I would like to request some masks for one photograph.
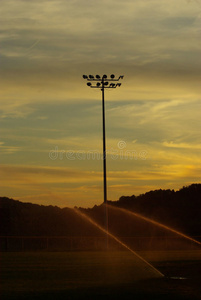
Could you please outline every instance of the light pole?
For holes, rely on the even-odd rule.
[[[102,93],[102,116],[103,136],[103,173],[104,193],[104,204],[107,204],[107,189],[106,168],[106,145],[105,124],[105,98],[104,93],[105,89],[109,89],[119,87],[122,85],[118,82],[121,78],[122,80],[124,76],[122,75],[115,79],[115,75],[113,74],[109,76],[111,77],[109,79],[106,74],[101,77],[100,75],[92,76],[94,75],[83,75],[83,78],[87,80],[87,85],[91,88],[96,88],[101,89]],[[108,230],[107,211],[107,205],[105,205],[106,209],[106,230]]]

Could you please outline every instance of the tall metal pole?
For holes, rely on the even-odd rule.
[[[103,174],[104,192],[104,202],[106,205],[107,201],[107,188],[106,171],[106,144],[105,127],[105,107],[104,90],[104,78],[102,78],[102,89],[101,87],[102,95],[102,117],[103,135]]]
[[[103,141],[103,176],[104,194],[105,214],[105,228],[107,233],[108,231],[108,216],[107,195],[107,189],[106,168],[106,145],[105,124],[105,105],[104,92],[105,88],[113,88],[120,87],[121,85],[122,84],[117,82],[125,76],[119,76],[116,80],[114,74],[112,74],[109,79],[106,74],[101,77],[100,75],[96,75],[95,77],[92,75],[83,75],[83,78],[87,80],[87,85],[92,88],[96,88],[101,89],[102,93],[102,111]],[[108,233],[106,236],[106,249],[108,249]],[[96,82],[96,85],[93,85],[94,82]]]
[[[105,126],[105,107],[104,90],[104,78],[102,78],[102,89],[101,87],[102,95],[102,118],[103,136],[103,177],[104,191],[104,195],[105,213],[105,226],[106,232],[108,232],[108,215],[107,198],[107,189],[106,164],[106,158],[107,154],[106,153],[106,143]],[[108,250],[109,246],[109,239],[108,234],[106,234],[106,250]]]

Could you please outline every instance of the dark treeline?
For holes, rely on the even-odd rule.
[[[184,187],[178,191],[170,190],[163,190],[161,189],[152,191],[136,196],[135,195],[129,196],[123,196],[117,201],[108,201],[108,204],[115,207],[122,208],[135,212],[178,230],[190,236],[201,236],[201,184],[193,184],[187,187]],[[110,208],[108,208],[109,215],[108,222],[111,231],[118,235],[126,236],[141,235],[147,236],[154,235],[161,235],[168,234],[172,235],[172,232],[167,232],[149,223],[143,221],[139,218],[131,217],[121,212]],[[104,209],[100,206],[95,206],[91,209],[81,209],[95,219],[98,220],[101,225],[104,226],[104,217],[103,219]]]
[[[62,209],[56,206],[46,206],[28,203],[22,203],[22,202],[4,197],[0,198],[0,236],[61,236],[94,235],[100,235],[99,230],[94,230],[94,228],[75,213],[73,209],[67,208]]]
[[[24,203],[4,197],[0,197],[0,235],[3,236],[103,236],[100,230],[93,226],[81,217],[75,213],[74,209],[66,208],[61,208],[54,206],[45,206],[28,203]],[[201,184],[193,184],[187,187],[184,187],[178,191],[170,190],[157,190],[148,192],[138,196],[123,196],[117,201],[107,201],[110,205],[136,212],[179,230],[191,236],[201,236]],[[131,217],[109,206],[108,211],[108,222],[110,231],[119,236],[159,235],[164,234],[161,230],[152,225],[137,218]],[[103,204],[89,209],[80,208],[81,211],[87,214],[104,227],[105,217],[105,208]]]
[[[148,192],[137,197],[133,196],[129,197],[122,196],[118,201],[114,202],[114,205],[133,211],[138,212],[148,217],[173,227],[184,232],[189,235],[201,235],[201,184],[193,184],[187,187],[184,187],[178,191],[170,190],[157,190]]]

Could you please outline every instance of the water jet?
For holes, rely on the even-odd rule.
[[[119,239],[108,230],[105,229],[97,223],[91,218],[79,210],[80,209],[75,208],[74,210],[77,214],[83,218],[88,222],[99,229],[103,232],[109,237],[116,241],[118,243],[135,256],[136,259],[140,262],[141,262],[142,266],[149,274],[148,278],[149,277],[153,277],[160,278],[164,277],[164,276],[161,272],[148,262],[142,257],[133,250]],[[147,275],[146,276],[147,278]]]
[[[125,214],[130,215],[137,218],[149,223],[150,223],[166,230],[186,239],[199,245],[201,245],[201,242],[197,241],[196,239],[192,238],[185,234],[177,230],[152,219],[144,216],[143,215],[126,209],[113,206],[114,205],[108,205],[108,204],[106,205],[112,209],[120,211]]]

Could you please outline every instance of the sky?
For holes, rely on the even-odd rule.
[[[123,195],[137,195],[156,189],[178,189],[193,183],[200,183],[201,165],[201,141],[200,137],[201,119],[201,0],[105,0],[99,1],[85,0],[0,0],[0,165],[0,196],[10,197],[25,202],[64,207],[92,207],[103,202],[102,118],[101,91],[87,86],[82,74],[107,74],[124,75],[121,87],[105,90],[105,96],[108,200],[117,200]]]

